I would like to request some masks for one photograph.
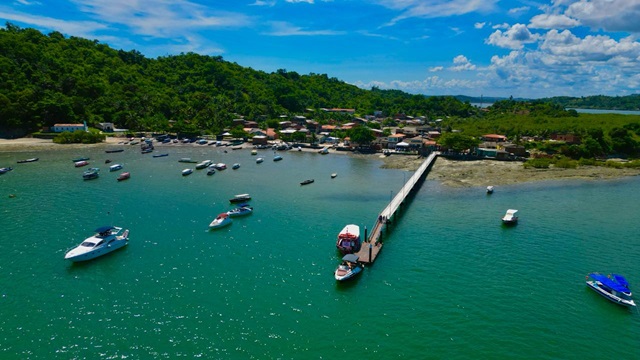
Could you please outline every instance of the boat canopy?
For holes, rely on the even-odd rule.
[[[103,226],[98,228],[94,231],[97,233],[102,233],[107,232],[115,228],[114,226]]]
[[[354,262],[352,263],[358,262],[359,258],[358,255],[354,254],[346,254],[342,259],[343,261]]]
[[[608,278],[608,277],[598,273],[592,273],[588,275],[595,280],[599,281],[600,282],[604,285],[615,291],[623,293],[629,293],[629,289]]]
[[[625,277],[621,275],[617,274],[611,274],[611,275],[616,282],[625,287],[628,289],[629,288],[629,284]]]

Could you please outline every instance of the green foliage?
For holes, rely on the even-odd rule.
[[[438,144],[447,149],[450,149],[456,152],[460,152],[477,147],[480,143],[479,139],[460,133],[443,133],[438,140]]]
[[[526,161],[523,165],[526,168],[530,168],[545,169],[549,168],[552,162],[552,160],[548,158],[534,158]]]
[[[554,167],[559,168],[570,169],[574,169],[578,167],[578,161],[570,159],[566,157],[562,157],[558,159],[556,159],[553,163]]]
[[[74,143],[89,144],[98,143],[104,141],[106,137],[105,135],[97,132],[86,132],[81,130],[77,130],[73,132],[66,131],[59,134],[53,139],[53,143],[64,144],[70,144]]]
[[[540,100],[547,102],[552,102],[563,107],[572,108],[595,109],[604,109],[609,110],[613,109],[622,110],[640,110],[640,95],[636,94],[632,95],[619,97],[604,96],[602,95],[582,97],[579,98],[575,97],[554,97]]]
[[[371,129],[365,126],[357,126],[349,130],[348,134],[352,142],[356,143],[360,145],[368,145],[376,138],[371,130]]]

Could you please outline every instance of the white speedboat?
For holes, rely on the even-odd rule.
[[[635,307],[636,305],[632,298],[632,294],[627,281],[622,275],[612,274],[608,277],[598,273],[591,273],[587,275],[586,284],[597,293],[611,301],[620,305],[631,307]]]
[[[66,253],[65,259],[75,262],[90,260],[114,251],[127,245],[129,230],[124,230],[120,227],[110,226],[104,226],[95,230],[96,233],[92,236],[84,240],[80,245]]]
[[[344,254],[348,254],[353,253],[359,251],[361,246],[360,233],[360,229],[358,225],[350,224],[345,226],[339,234],[336,243],[336,247]]]
[[[513,225],[517,223],[518,221],[518,210],[514,209],[508,209],[506,213],[502,218],[502,222],[507,225]]]
[[[260,157],[256,159],[256,163],[258,163],[258,164],[263,162],[264,160],[264,159]]]
[[[225,170],[227,167],[227,165],[223,163],[216,163],[214,166],[215,169],[220,171],[221,170]]]
[[[109,167],[110,172],[116,171],[122,169],[123,167],[123,165],[121,164],[114,164]]]
[[[183,170],[182,171],[182,175],[184,176],[191,175],[189,174],[193,173],[193,169],[188,168]]]
[[[248,201],[252,199],[251,198],[250,194],[238,194],[229,200],[232,203],[243,203]]]
[[[197,170],[204,169],[208,167],[212,164],[212,160],[204,160],[196,165],[195,167]]]
[[[89,169],[83,172],[83,178],[84,180],[88,180],[95,179],[99,177],[99,168],[89,168]]]
[[[229,225],[232,221],[232,220],[228,213],[224,212],[226,213],[221,213],[209,224],[209,228],[212,229],[220,228]]]
[[[486,190],[487,194],[492,194],[494,191],[494,186],[487,186]]]
[[[362,272],[364,268],[364,264],[361,263],[358,256],[354,254],[347,254],[342,258],[342,262],[334,272],[334,276],[337,281],[344,281],[352,278]]]
[[[232,217],[236,217],[241,216],[248,215],[252,213],[253,209],[249,204],[243,203],[245,204],[241,204],[236,208],[227,212],[228,215]]]

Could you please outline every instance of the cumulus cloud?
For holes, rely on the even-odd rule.
[[[458,72],[461,71],[466,71],[475,70],[476,66],[472,64],[471,63],[466,57],[462,55],[457,55],[453,60],[454,66],[451,67],[451,70]]]
[[[565,13],[569,17],[577,19],[580,23],[593,29],[601,29],[608,31],[640,32],[640,21],[637,20],[640,18],[640,0],[578,0],[568,6]]]
[[[524,44],[536,42],[539,36],[530,32],[526,25],[522,24],[515,24],[505,31],[497,30],[489,36],[485,43],[508,49],[520,49],[524,47]]]
[[[544,29],[570,28],[575,27],[580,25],[579,21],[568,16],[561,14],[541,14],[533,17],[530,21],[529,27],[533,28]]]
[[[477,22],[474,24],[474,28],[476,29],[480,29],[484,28],[484,27],[486,24],[486,22]]]

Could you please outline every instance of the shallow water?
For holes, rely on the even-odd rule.
[[[102,148],[21,154],[0,153],[0,166],[13,166],[15,170],[0,176],[0,225],[5,230],[0,243],[1,296],[0,353],[3,359],[42,358],[174,358],[180,356],[214,358],[327,358],[362,355],[372,359],[405,358],[518,358],[522,359],[601,358],[612,356],[640,357],[639,313],[610,303],[585,287],[584,276],[592,271],[625,273],[632,285],[640,284],[640,248],[635,221],[640,205],[640,179],[634,178],[597,182],[549,182],[499,187],[488,197],[483,188],[450,189],[428,179],[386,233],[382,255],[353,282],[337,284],[332,274],[339,261],[334,239],[347,222],[369,227],[410,173],[381,169],[379,160],[283,151],[284,161],[273,163],[270,149],[259,152],[266,162],[257,165],[248,150],[222,152],[221,148],[187,146],[158,150],[171,155],[156,159],[129,146],[124,153],[105,154]],[[75,265],[64,261],[64,253],[106,223],[130,228],[130,246],[94,261]],[[245,191],[253,196],[254,213],[220,230],[209,231],[207,226],[217,213],[231,209],[228,198]],[[193,165],[176,162],[181,157],[243,165],[237,170],[225,170],[208,177],[201,169],[184,178],[180,170]],[[84,181],[70,159],[86,155],[103,170],[98,180]],[[123,164],[131,179],[118,183],[103,161],[107,158]],[[502,227],[500,218],[508,208],[520,209],[521,222],[515,227]],[[15,164],[17,159],[40,156],[37,163]],[[300,180],[315,178],[314,184],[299,186]]]

